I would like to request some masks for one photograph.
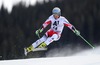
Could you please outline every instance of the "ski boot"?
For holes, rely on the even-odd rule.
[[[24,48],[24,53],[26,57],[28,53],[32,51],[33,51],[34,47],[32,45],[26,48]]]
[[[47,46],[48,45],[44,42],[43,42],[37,47],[40,48],[46,48]]]
[[[33,51],[37,50],[35,51],[40,51],[47,50],[47,44],[43,42],[42,42],[38,47],[33,50]]]

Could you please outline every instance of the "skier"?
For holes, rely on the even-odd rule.
[[[32,51],[36,48],[44,48],[48,46],[48,45],[54,41],[58,41],[60,39],[62,31],[63,31],[64,26],[65,26],[71,29],[76,35],[80,35],[80,32],[77,30],[76,29],[73,25],[69,23],[67,19],[65,17],[61,16],[61,12],[60,8],[57,7],[53,8],[52,13],[52,15],[43,23],[42,27],[35,32],[36,34],[37,35],[43,31],[45,27],[46,29],[47,25],[51,24],[51,28],[47,31],[43,37],[39,39],[30,46],[24,49],[25,51],[25,55],[28,55],[26,54]]]

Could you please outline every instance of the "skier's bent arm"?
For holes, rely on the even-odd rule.
[[[70,29],[71,29],[74,33],[76,29],[72,24],[68,23],[69,24],[63,24]]]
[[[36,31],[36,35],[37,35],[43,31],[45,27],[46,28],[51,22],[52,21],[47,19],[43,24],[42,27],[37,30]]]
[[[64,19],[64,26],[67,26],[69,28],[78,36],[80,35],[80,32],[71,24],[69,22],[65,17]]]
[[[46,28],[51,22],[51,20],[48,20],[44,22],[41,29],[44,30],[44,28]]]
[[[80,35],[80,33],[72,24],[68,23],[69,24],[63,24],[69,28],[78,36]]]

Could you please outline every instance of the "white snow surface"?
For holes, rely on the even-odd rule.
[[[70,56],[68,57],[60,57],[46,58],[38,58],[30,59],[16,60],[4,61],[0,61],[0,65],[100,65],[100,56]]]
[[[61,57],[54,57],[40,58],[33,58],[27,59],[13,60],[6,60],[0,61],[0,65],[100,65],[100,47],[96,47],[98,48],[88,50],[82,51],[71,56]]]

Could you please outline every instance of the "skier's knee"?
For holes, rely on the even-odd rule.
[[[59,36],[56,34],[55,33],[52,37],[52,40],[56,41],[59,40]]]

